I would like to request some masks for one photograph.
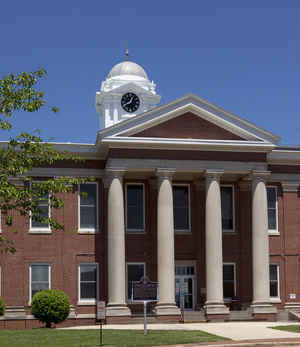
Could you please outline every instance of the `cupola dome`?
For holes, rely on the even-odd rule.
[[[142,78],[148,80],[148,77],[144,69],[139,65],[133,62],[129,61],[125,61],[118,64],[113,67],[108,75],[107,79],[112,78],[126,75],[129,76],[134,76]]]

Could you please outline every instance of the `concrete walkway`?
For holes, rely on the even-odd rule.
[[[197,323],[175,324],[148,324],[146,328],[153,330],[201,330],[213,334],[229,338],[235,341],[249,340],[278,339],[299,339],[299,347],[300,345],[300,334],[271,329],[268,327],[272,327],[282,325],[300,325],[300,323],[294,322],[225,322],[223,323]],[[104,325],[103,329],[122,329],[126,330],[143,329],[143,324],[129,324],[127,325],[123,324],[121,325]],[[92,326],[83,326],[64,328],[62,329],[99,329],[99,325]]]

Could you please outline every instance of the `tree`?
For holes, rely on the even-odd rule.
[[[33,297],[31,304],[31,313],[41,322],[46,323],[46,328],[51,328],[51,323],[57,324],[67,319],[70,312],[70,305],[68,296],[62,291],[56,290],[48,289],[41,291],[37,292]]]
[[[80,161],[81,159],[65,151],[60,152],[53,148],[51,143],[44,142],[39,134],[23,132],[22,133],[3,144],[0,148],[0,207],[2,220],[15,231],[12,213],[13,210],[17,211],[20,216],[30,216],[35,221],[49,224],[55,230],[61,230],[65,227],[52,218],[44,215],[40,206],[42,201],[45,200],[45,196],[50,196],[50,208],[60,208],[64,205],[62,199],[58,197],[57,193],[68,192],[72,190],[72,185],[83,182],[87,179],[80,178],[58,177],[37,182],[33,182],[33,177],[29,176],[31,171],[34,167],[49,167],[60,161],[69,160]],[[41,69],[30,73],[24,72],[17,75],[11,74],[0,80],[0,130],[9,132],[12,128],[11,118],[19,111],[32,112],[36,112],[46,104],[43,92],[37,88],[38,81],[46,74],[45,70]],[[16,252],[11,240],[2,234],[0,237],[0,252]],[[52,107],[51,112],[58,112],[57,107]]]

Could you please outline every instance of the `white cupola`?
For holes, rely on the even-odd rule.
[[[102,82],[100,91],[96,93],[96,109],[99,114],[99,120],[100,130],[113,125],[121,121],[135,116],[156,107],[160,100],[160,96],[156,94],[155,89],[156,86],[153,81],[150,82],[144,69],[139,65],[133,62],[127,60],[114,66],[109,73],[105,81]]]

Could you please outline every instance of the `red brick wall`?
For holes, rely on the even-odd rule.
[[[244,139],[222,128],[217,126],[212,123],[205,120],[196,115],[189,112],[189,113],[184,114],[147,129],[137,134],[132,135],[135,137],[149,137],[172,138],[184,138],[197,139],[240,140],[244,140]]]

